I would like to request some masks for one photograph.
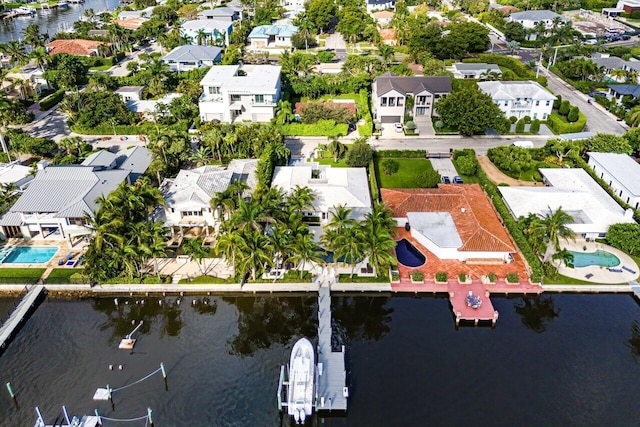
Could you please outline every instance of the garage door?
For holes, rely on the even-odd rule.
[[[401,120],[400,116],[382,116],[381,119],[381,123],[397,123],[401,122]]]

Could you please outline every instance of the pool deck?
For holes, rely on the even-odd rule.
[[[615,271],[610,271],[607,267],[591,266],[575,268],[570,268],[561,263],[558,268],[558,272],[563,275],[568,277],[598,284],[625,284],[638,279],[640,276],[640,269],[633,259],[626,254],[617,249],[607,245],[595,242],[589,242],[581,239],[574,242],[563,241],[563,248],[571,251],[580,252],[593,252],[600,250],[609,252],[617,256],[620,260],[620,265],[614,267]]]
[[[57,247],[58,249],[51,259],[49,261],[42,263],[0,263],[0,268],[50,268],[48,267],[73,268],[72,266],[58,265],[58,261],[61,259],[66,259],[69,253],[72,253],[72,258],[77,260],[78,256],[85,252],[85,247],[78,246],[70,247],[65,240],[39,239],[34,239],[27,241],[22,239],[12,238],[7,241],[3,246],[36,247]]]

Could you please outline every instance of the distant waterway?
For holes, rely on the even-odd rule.
[[[496,328],[455,327],[446,298],[333,297],[335,344],[346,344],[351,397],[347,418],[330,418],[312,425],[343,426],[596,426],[600,425],[633,426],[640,417],[640,359],[640,308],[632,297],[621,295],[546,295],[540,299],[492,298],[500,317]],[[64,403],[73,414],[91,414],[96,408],[107,417],[128,418],[142,415],[152,407],[156,426],[289,426],[289,420],[278,415],[275,395],[280,364],[286,364],[292,344],[302,335],[316,338],[316,298],[309,296],[265,297],[209,297],[206,305],[202,298],[184,298],[178,306],[175,297],[160,299],[120,299],[118,308],[111,297],[78,301],[48,299],[43,303],[0,359],[0,427],[33,426],[36,404],[52,423]],[[168,392],[160,374],[114,395],[115,410],[108,402],[92,402],[94,390],[108,384],[113,388],[131,383],[157,368],[164,361],[168,371]],[[116,349],[120,340],[139,319],[144,321],[134,353]],[[17,394],[19,409],[13,405],[3,384],[10,380]],[[0,309],[8,306],[7,300],[0,299]],[[145,424],[108,423],[104,426]]]
[[[119,0],[86,0],[84,4],[69,4],[69,7],[65,9],[38,10],[35,16],[31,17],[17,17],[13,19],[0,20],[0,42],[5,43],[11,40],[19,40],[23,39],[23,29],[28,25],[34,23],[39,25],[41,33],[47,33],[51,38],[58,32],[73,28],[73,23],[78,20],[83,13],[85,9],[93,9],[96,14],[100,13],[106,9],[112,11],[119,5]]]

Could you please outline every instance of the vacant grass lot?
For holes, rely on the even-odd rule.
[[[427,170],[433,171],[433,167],[428,159],[410,158],[393,158],[399,165],[398,172],[391,175],[385,174],[380,165],[387,158],[375,158],[374,163],[375,171],[379,188],[419,188],[416,179],[417,175]]]

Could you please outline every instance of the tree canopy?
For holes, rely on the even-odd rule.
[[[450,127],[459,129],[460,133],[464,135],[470,135],[479,134],[488,129],[493,129],[500,133],[506,132],[509,128],[509,122],[505,117],[503,112],[493,101],[490,95],[483,93],[476,85],[464,87],[436,101],[435,107],[444,124]]]

